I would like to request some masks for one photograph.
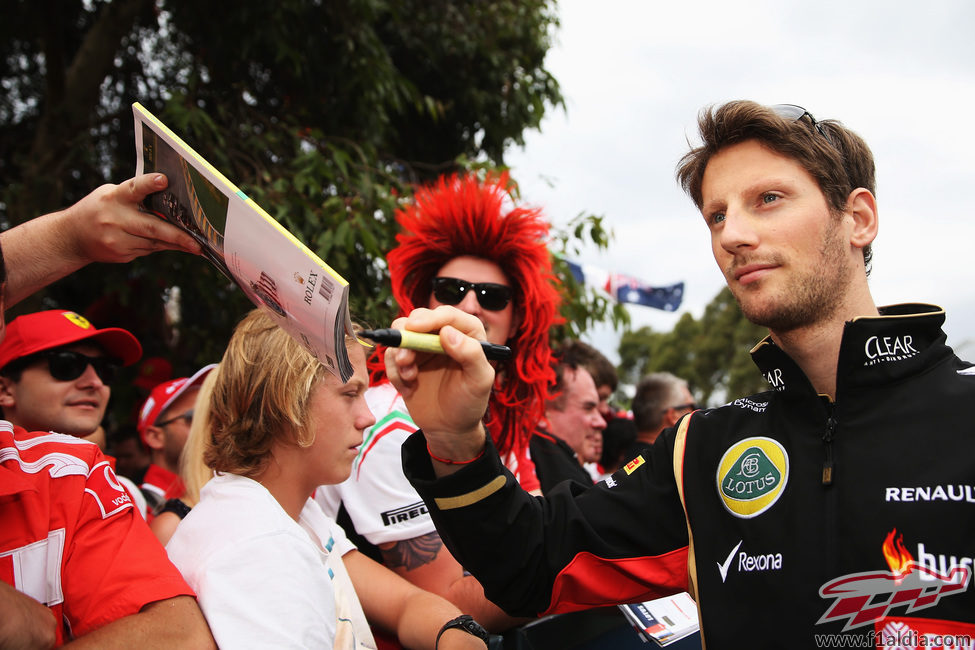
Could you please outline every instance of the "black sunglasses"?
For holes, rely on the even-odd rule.
[[[185,420],[186,424],[189,425],[191,424],[193,419],[194,413],[193,409],[190,410],[175,416],[167,420],[161,422],[157,422],[154,426],[163,427],[168,425],[179,420]]]
[[[782,118],[795,122],[801,121],[803,117],[808,117],[811,124],[824,139],[832,146],[832,141],[820,123],[814,117],[810,112],[803,107],[792,104],[779,104],[768,107],[774,112]]]
[[[445,305],[453,306],[462,302],[469,291],[473,290],[481,307],[490,311],[499,311],[505,308],[512,298],[512,289],[505,285],[487,282],[483,283],[472,283],[457,278],[445,277],[435,277],[432,282],[433,294],[437,301]]]
[[[104,356],[96,357],[89,356],[75,351],[65,350],[41,352],[37,357],[47,361],[49,373],[53,378],[59,381],[73,381],[82,375],[90,364],[104,385],[113,381],[120,366],[119,361],[113,358]]]

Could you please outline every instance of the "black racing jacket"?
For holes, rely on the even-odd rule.
[[[543,495],[564,480],[575,480],[587,486],[592,485],[593,480],[590,474],[580,462],[578,456],[564,440],[543,430],[535,430],[529,442],[529,449]]]
[[[945,343],[943,310],[930,305],[902,305],[883,309],[881,318],[861,318],[846,324],[838,362],[836,400],[817,394],[798,366],[767,337],[751,353],[773,389],[714,409],[695,412],[661,435],[651,449],[591,489],[567,482],[540,498],[524,493],[492,452],[447,478],[435,479],[421,431],[403,447],[404,470],[429,507],[439,532],[456,558],[483,583],[487,596],[512,614],[533,615],[644,600],[687,588],[697,597],[704,641],[712,648],[925,647],[975,647],[975,589],[971,588],[975,548],[975,367],[958,359]]]

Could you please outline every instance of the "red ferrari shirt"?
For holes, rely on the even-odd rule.
[[[58,645],[139,610],[147,604],[181,595],[195,595],[175,568],[141,516],[135,510],[128,492],[120,485],[108,461],[95,445],[75,437],[53,433],[31,433],[0,419],[0,579],[51,608],[59,621]]]

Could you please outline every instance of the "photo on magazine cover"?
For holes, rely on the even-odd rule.
[[[227,278],[234,280],[225,262],[223,233],[225,229],[229,202],[227,196],[201,175],[180,155],[151,129],[143,124],[143,156],[145,173],[162,172],[170,180],[167,189],[147,196],[143,203],[145,209],[179,226],[191,234],[200,244],[204,255],[221,270]]]

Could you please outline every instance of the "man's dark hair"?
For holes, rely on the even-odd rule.
[[[610,360],[598,350],[592,346],[579,340],[571,340],[565,342],[555,354],[563,359],[563,360],[585,368],[593,378],[596,386],[608,385],[614,392],[618,385],[618,376],[615,368]]]
[[[553,354],[551,362],[551,367],[554,374],[554,378],[548,385],[548,393],[549,397],[546,403],[546,408],[552,408],[561,412],[565,407],[566,399],[565,389],[565,380],[567,371],[573,372],[578,370],[580,366],[573,358],[563,358],[560,350],[556,350]]]
[[[815,121],[808,112],[797,119],[785,118],[770,107],[749,101],[732,101],[718,107],[705,108],[699,115],[698,124],[702,144],[685,154],[678,163],[677,177],[681,185],[700,210],[703,206],[702,183],[707,164],[713,156],[726,147],[753,139],[774,152],[795,160],[815,179],[832,211],[839,214],[844,208],[852,190],[863,187],[876,195],[875,165],[872,153],[864,140],[837,121],[831,120]],[[863,250],[865,267],[869,275],[873,251],[869,244]]]

